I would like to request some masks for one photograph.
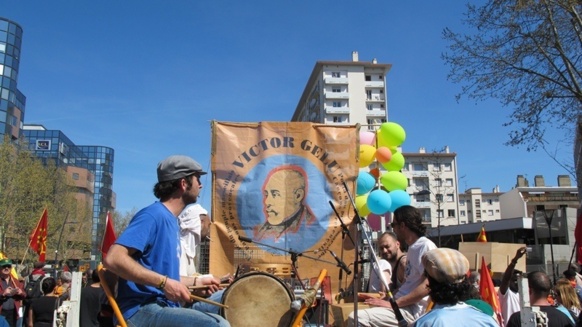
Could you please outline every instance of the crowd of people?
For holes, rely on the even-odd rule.
[[[574,269],[568,269],[554,285],[546,273],[539,271],[525,273],[514,268],[527,252],[525,247],[518,250],[505,271],[494,296],[498,300],[500,315],[481,296],[478,271],[471,271],[467,258],[457,250],[437,247],[425,234],[425,227],[419,210],[411,206],[402,206],[394,212],[391,225],[392,230],[384,233],[378,238],[378,251],[380,258],[374,263],[367,292],[382,295],[365,297],[365,303],[370,307],[350,313],[347,326],[401,326],[405,324],[418,327],[460,326],[511,327],[521,326],[522,317],[537,320],[538,326],[557,327],[582,326],[582,276]],[[219,306],[224,289],[224,283],[231,283],[234,277],[229,275],[218,278],[211,274],[200,275],[196,268],[196,248],[208,237],[212,219],[206,210],[196,203],[202,186],[200,177],[206,173],[198,162],[187,156],[175,155],[162,160],[157,166],[157,180],[153,192],[158,201],[136,213],[125,230],[111,247],[104,259],[105,268],[118,277],[116,300],[127,326],[204,326],[229,327],[230,323],[219,314]],[[13,261],[3,258],[0,262],[0,300],[2,304],[0,327],[37,327],[52,326],[55,310],[70,297],[71,272],[62,271],[56,279],[43,270],[44,263],[37,263],[24,280],[11,275]],[[115,326],[118,322],[107,301],[96,271],[88,271],[83,276],[83,286],[80,298],[80,327]],[[536,310],[522,308],[518,282],[520,276],[527,277],[530,304]]]

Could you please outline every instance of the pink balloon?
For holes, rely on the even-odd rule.
[[[375,133],[374,133],[367,131],[360,131],[360,144],[363,144],[375,146]]]

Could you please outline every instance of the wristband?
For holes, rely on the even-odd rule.
[[[165,275],[160,282],[157,287],[157,289],[162,290],[165,288],[168,277],[169,276]]]
[[[196,276],[194,277],[193,286],[196,286],[196,283],[198,276]]]

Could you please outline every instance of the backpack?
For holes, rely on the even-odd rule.
[[[38,298],[42,296],[41,287],[40,283],[42,279],[42,276],[34,280],[29,280],[25,288],[26,296],[25,302],[30,303],[32,299]]]

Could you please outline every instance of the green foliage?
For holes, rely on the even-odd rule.
[[[66,171],[50,162],[45,165],[29,151],[25,141],[11,142],[9,138],[5,138],[0,147],[0,250],[13,259],[20,261],[24,256],[29,244],[29,238],[36,226],[42,214],[44,208],[48,208],[48,230],[46,260],[53,259],[52,255],[57,248],[61,231],[63,235],[59,251],[59,259],[66,259],[66,254],[70,250],[66,245],[81,247],[91,240],[91,207],[89,203],[85,203],[76,199],[72,182],[67,178]],[[37,254],[29,251],[27,258],[35,260]],[[71,225],[78,228],[70,230]]]

